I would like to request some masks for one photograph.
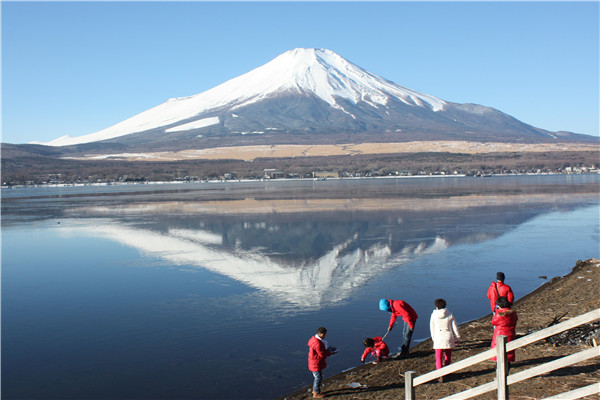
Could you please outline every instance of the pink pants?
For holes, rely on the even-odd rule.
[[[436,369],[439,369],[443,367],[451,364],[451,361],[452,349],[435,349],[436,361]]]

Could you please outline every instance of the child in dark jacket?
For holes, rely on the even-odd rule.
[[[375,362],[379,362],[383,359],[386,359],[389,355],[389,349],[386,343],[382,339],[381,337],[374,337],[372,338],[366,338],[363,342],[365,349],[361,357],[361,362],[365,362],[366,357],[370,354],[376,358]]]

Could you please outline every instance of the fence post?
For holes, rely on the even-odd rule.
[[[497,363],[496,380],[498,385],[497,390],[497,396],[498,400],[508,400],[509,396],[508,394],[507,377],[507,369],[508,365],[507,361],[506,344],[506,336],[496,336],[496,353]]]
[[[405,371],[405,400],[415,400],[415,392],[413,384],[413,379],[414,371]]]

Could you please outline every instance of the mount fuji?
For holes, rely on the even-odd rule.
[[[419,140],[468,140],[506,142],[551,142],[560,139],[574,139],[587,136],[568,133],[554,133],[531,126],[495,109],[475,104],[460,104],[450,102],[406,88],[363,69],[327,49],[297,48],[284,53],[262,66],[197,95],[172,99],[106,129],[79,137],[64,136],[47,143],[36,143],[52,146],[72,146],[89,151],[94,149],[171,150],[266,143],[333,143],[341,141],[352,142],[397,142]]]

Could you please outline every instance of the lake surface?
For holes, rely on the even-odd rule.
[[[577,261],[599,256],[600,176],[596,175],[412,178],[309,181],[285,181],[2,189],[2,399],[270,399],[289,393],[313,381],[307,367],[307,341],[320,325],[329,329],[327,341],[341,352],[328,359],[325,377],[359,365],[363,338],[384,335],[390,315],[377,309],[379,298],[404,299],[420,314],[413,341],[428,338],[428,322],[435,298],[443,297],[460,323],[490,313],[485,291],[497,271],[504,271],[518,299],[552,277],[567,274]],[[393,353],[401,346],[401,324],[385,338]]]

